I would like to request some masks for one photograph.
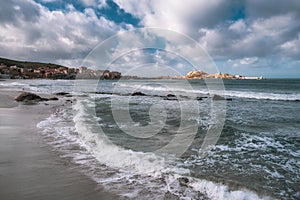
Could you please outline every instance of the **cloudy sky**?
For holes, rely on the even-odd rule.
[[[136,0],[0,0],[0,57],[23,60],[50,62],[76,67],[80,66],[84,58],[95,48],[112,36],[128,31],[132,31],[137,28],[152,27],[167,29],[186,36],[200,45],[214,61],[220,71],[235,74],[242,74],[250,76],[281,77],[289,77],[300,78],[300,0],[294,0],[184,0],[150,0],[146,1]],[[146,54],[143,50],[139,52],[131,52],[122,59],[130,64],[137,57],[141,60],[156,60],[156,64],[160,61],[173,60],[169,63],[164,61],[164,65],[177,62],[176,70],[188,71],[185,62],[181,62],[172,55],[157,51],[150,50],[148,58],[144,58]],[[191,57],[195,54],[195,50],[186,48],[185,54],[190,53]],[[141,40],[131,37],[126,41],[134,43]],[[170,36],[160,35],[160,39],[168,40]],[[152,67],[146,64],[148,69]]]

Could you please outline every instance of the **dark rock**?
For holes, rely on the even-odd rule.
[[[214,95],[212,98],[212,100],[216,101],[221,100],[231,101],[234,99],[230,98],[226,98],[219,95]]]
[[[69,93],[65,92],[57,92],[59,93],[55,93],[55,95],[61,95],[59,96],[69,95]]]
[[[204,99],[202,98],[204,97],[196,97],[196,100],[200,100],[199,101]]]
[[[164,96],[164,100],[178,100],[177,96],[173,94],[168,94],[165,98]]]
[[[73,95],[69,94],[64,96],[68,97],[73,97]]]
[[[48,99],[44,98],[41,97],[33,93],[26,92],[22,92],[19,96],[15,98],[16,101],[21,102],[26,102],[31,101],[31,102],[35,101],[33,102],[44,101],[48,101]]]
[[[212,100],[217,101],[221,100],[225,100],[227,99],[219,95],[214,95],[212,98]]]
[[[179,179],[178,177],[179,184],[182,186],[188,187],[189,179],[185,177],[180,177]]]
[[[168,94],[167,97],[177,97],[173,94]]]
[[[147,95],[141,92],[135,92],[130,95],[132,96],[145,96]]]
[[[60,100],[56,97],[52,97],[47,100],[54,101]]]

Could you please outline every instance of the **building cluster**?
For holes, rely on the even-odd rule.
[[[212,78],[217,79],[233,79],[250,80],[260,80],[265,79],[262,77],[250,77],[239,75],[233,75],[226,73],[222,74],[222,73],[209,74],[205,72],[199,71],[192,71],[183,76],[175,76],[174,78],[194,79]]]
[[[111,71],[107,70],[99,70],[89,69],[86,67],[80,67],[78,70],[78,72],[76,78],[79,79],[110,79],[108,80],[120,79],[121,77],[121,73],[116,71],[109,72]]]
[[[45,67],[27,68],[19,67],[15,65],[13,66],[7,66],[3,64],[0,64],[0,78],[13,79],[36,79],[40,78],[51,79],[120,79],[121,77],[121,73],[117,72],[111,72],[107,70],[98,70],[88,69],[87,67],[73,68],[64,67],[52,68]]]

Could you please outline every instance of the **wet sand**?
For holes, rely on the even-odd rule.
[[[17,93],[6,91],[0,91],[0,170],[0,199],[6,200],[29,199],[41,199],[45,200],[60,199],[80,200],[85,199],[91,200],[96,199],[118,199],[119,197],[108,192],[104,191],[102,187],[88,177],[80,173],[71,163],[67,163],[61,158],[45,143],[36,126],[37,123],[50,115],[51,107],[58,106],[51,102],[47,106],[42,103],[35,105],[21,105],[14,102],[13,98]]]

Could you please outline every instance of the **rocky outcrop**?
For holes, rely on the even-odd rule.
[[[174,97],[172,98],[177,97],[173,94],[167,94],[167,97]]]
[[[69,95],[69,93],[65,92],[57,92],[59,93],[55,93],[55,95],[61,95],[59,96]]]
[[[164,99],[165,100],[177,100],[179,99],[175,96],[177,95],[171,94],[167,94],[166,98],[165,96]]]
[[[135,92],[130,95],[132,96],[145,96],[147,95],[141,92]]]
[[[16,101],[21,102],[26,102],[30,101],[28,102],[32,101],[35,102],[44,101],[48,101],[48,99],[47,98],[43,98],[38,95],[37,95],[33,93],[26,92],[22,92],[19,96],[15,98]]]
[[[20,95],[15,98],[15,101],[20,102],[32,102],[49,101],[57,101],[58,99],[57,97],[45,98],[41,97],[38,95],[33,93],[27,92],[22,92]]]
[[[178,180],[180,185],[183,186],[188,187],[189,181],[189,179],[185,177],[179,177]]]
[[[232,101],[232,98],[226,98],[219,95],[214,95],[212,98],[212,100],[217,101],[223,100]]]
[[[189,78],[204,78],[207,74],[207,73],[199,71],[192,71],[190,72],[184,77]]]

